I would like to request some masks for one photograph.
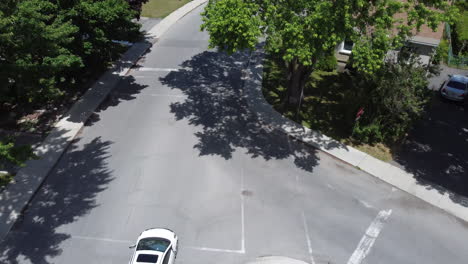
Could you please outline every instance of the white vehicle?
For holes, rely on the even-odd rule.
[[[129,248],[135,248],[135,251],[129,264],[145,263],[162,264],[173,264],[176,257],[177,251],[177,245],[178,239],[175,233],[169,229],[155,228],[151,228],[153,229],[148,229],[142,232],[138,238],[136,244]]]

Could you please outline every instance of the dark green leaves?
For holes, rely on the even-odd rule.
[[[130,9],[126,0],[24,0],[20,1],[8,0],[2,0],[0,7],[0,103],[8,102],[12,104],[28,105],[46,103],[61,96],[66,89],[72,89],[74,84],[85,74],[105,68],[111,60],[115,59],[120,47],[111,40],[120,40],[135,41],[139,36],[139,26],[131,21],[135,13]]]

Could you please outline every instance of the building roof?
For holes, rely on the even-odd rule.
[[[442,23],[437,27],[436,31],[433,31],[432,29],[425,25],[422,26],[419,32],[417,32],[415,36],[421,37],[423,38],[440,40],[442,37],[444,28],[444,24]]]
[[[421,44],[429,46],[437,47],[438,46],[440,42],[440,37],[439,39],[427,37],[424,37],[418,34],[418,35],[413,36],[410,40],[410,42],[417,44]]]
[[[438,46],[443,35],[444,27],[444,23],[442,23],[434,30],[433,30],[429,27],[426,25],[422,25],[419,31],[414,30],[413,33],[413,37],[409,40],[414,43],[432,46]],[[395,15],[395,18],[400,19],[404,19],[402,20],[406,21],[407,15],[406,13],[400,13]],[[407,2],[407,0],[402,0],[403,2]]]

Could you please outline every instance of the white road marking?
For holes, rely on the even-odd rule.
[[[185,98],[188,96],[181,94],[171,94],[155,93],[151,93],[153,94],[149,94],[149,96],[156,97],[168,97],[181,98]],[[130,94],[126,93],[119,92],[115,92],[111,94],[111,99],[116,100],[120,99],[115,96],[127,96]]]
[[[365,201],[358,199],[358,202],[362,204],[364,207],[368,208],[372,208],[374,207]]]
[[[94,237],[84,236],[78,236],[72,235],[71,238],[73,238],[83,240],[88,240],[99,241],[117,243],[121,243],[128,244],[129,246],[136,242],[135,241],[125,240],[121,240],[105,238]],[[196,250],[212,252],[232,253],[239,254],[245,254],[245,250],[240,250],[220,249],[216,248],[200,247],[193,247],[190,246],[186,247],[182,247]]]
[[[135,242],[134,241],[124,240],[120,240],[105,238],[92,237],[84,236],[70,236],[73,238],[84,240],[105,241],[104,242],[122,243],[125,243],[130,245]]]
[[[171,68],[160,68],[142,67],[138,67],[134,68],[135,71],[152,72],[177,72],[181,69]]]
[[[85,236],[71,236],[72,238],[84,240],[88,240],[99,241],[117,243],[124,243],[130,245],[128,246],[133,245],[134,241],[124,240],[119,240],[106,238],[102,238]],[[245,254],[245,250],[240,250],[220,249],[216,248],[200,247],[194,247],[189,246],[183,248],[187,248],[202,251],[215,252],[230,253],[241,254]]]
[[[246,253],[242,250],[238,250],[220,249],[215,248],[199,247],[187,247],[187,248],[201,251],[216,252],[229,253],[240,254],[244,254]]]
[[[350,258],[347,263],[350,264],[361,264],[365,257],[367,256],[380,233],[386,221],[392,213],[391,209],[385,210],[380,211],[374,220],[368,228],[365,233],[358,245],[356,249]]]
[[[310,258],[311,262],[311,264],[315,264],[315,261],[313,257],[313,253],[310,236],[309,235],[308,226],[307,228],[307,223],[304,212],[302,210],[302,216],[304,228],[305,233],[306,237],[307,245]]]
[[[300,193],[299,183],[300,185],[299,179],[299,175],[297,174],[295,174],[295,181],[296,179],[295,189],[296,193],[300,194],[298,193]]]
[[[244,190],[244,170],[242,166],[241,169],[241,252],[245,253],[246,249],[245,248],[245,219],[244,200],[244,195],[242,195],[242,193]]]
[[[182,95],[168,94],[150,94],[150,96],[157,97],[171,97],[180,98],[184,98],[188,97],[186,95]]]

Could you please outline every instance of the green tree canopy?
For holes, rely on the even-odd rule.
[[[388,50],[400,47],[404,44],[405,40],[424,24],[434,29],[443,21],[452,19],[455,9],[450,5],[448,0],[410,0],[406,1],[394,0],[338,0],[334,1],[324,0],[210,0],[203,14],[203,22],[202,29],[208,31],[210,35],[210,46],[230,52],[246,49],[253,49],[262,35],[266,37],[265,47],[266,52],[279,54],[287,64],[289,70],[288,87],[290,101],[295,102],[302,97],[303,88],[310,74],[315,68],[318,61],[332,53],[337,45],[346,38],[351,39],[355,44],[353,51],[353,66],[363,73],[374,73],[382,66]]]
[[[60,77],[60,72],[75,67],[81,67],[81,59],[70,51],[69,46],[72,42],[74,33],[78,31],[77,27],[57,15],[58,11],[57,6],[51,2],[40,0],[25,0],[16,2],[16,5],[6,3],[0,12],[0,94],[2,101],[19,101],[32,102],[36,97],[48,98],[59,93],[54,85],[56,77]]]
[[[111,40],[118,40],[135,41],[139,36],[139,25],[132,22],[135,12],[129,6],[126,0],[2,0],[0,4],[0,103],[23,104],[42,103],[49,102],[63,94],[64,89],[69,89],[82,78],[84,74],[107,67],[109,62],[114,59],[118,45]]]

